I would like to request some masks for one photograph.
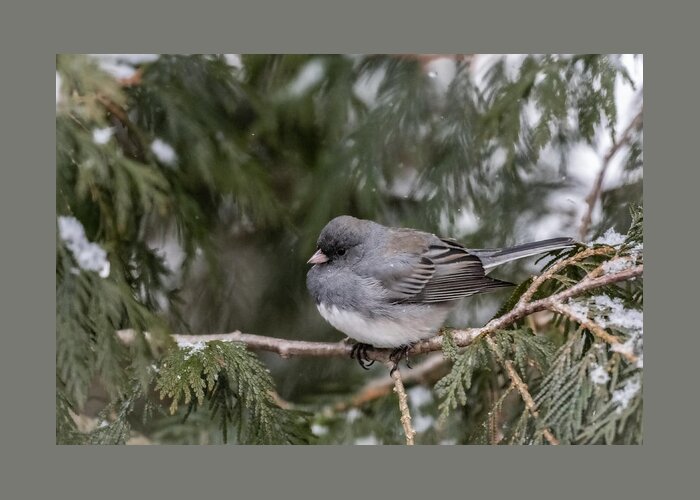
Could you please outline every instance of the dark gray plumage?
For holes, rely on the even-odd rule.
[[[456,241],[413,229],[391,228],[369,221],[341,215],[330,221],[322,231],[318,239],[318,250],[308,262],[313,264],[307,275],[307,286],[322,316],[339,330],[358,341],[378,347],[401,347],[435,335],[449,312],[461,298],[506,287],[513,284],[486,276],[489,270],[506,262],[574,245],[575,241],[568,238],[559,238],[502,249],[468,249]]]

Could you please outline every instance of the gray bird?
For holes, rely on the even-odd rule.
[[[387,227],[374,222],[347,216],[340,216],[331,220],[323,229],[317,241],[317,250],[307,262],[312,265],[307,275],[307,287],[322,317],[334,327],[359,342],[352,351],[364,369],[368,347],[395,348],[392,357],[395,369],[399,360],[415,342],[435,336],[448,314],[462,298],[507,287],[514,284],[485,276],[491,269],[506,262],[575,245],[575,240],[568,238],[557,238],[500,249],[468,249],[456,241],[413,229]]]

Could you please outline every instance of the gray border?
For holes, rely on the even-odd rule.
[[[682,146],[695,145],[697,124],[673,128],[695,102],[696,78],[680,74],[686,66],[695,66],[695,58],[680,54],[674,42],[690,47],[696,16],[660,3],[654,15],[634,3],[587,1],[565,10],[558,1],[535,9],[530,2],[507,7],[492,2],[487,6],[464,5],[456,12],[429,1],[420,7],[370,5],[362,9],[353,1],[331,8],[328,2],[287,2],[274,8],[259,1],[227,7],[225,12],[211,10],[200,1],[186,6],[153,6],[124,0],[99,10],[94,2],[57,2],[49,6],[17,5],[12,13],[5,9],[3,39],[15,51],[4,61],[3,110],[3,173],[12,172],[2,183],[4,323],[2,377],[4,388],[3,435],[5,458],[3,490],[16,489],[14,497],[53,497],[69,491],[73,497],[194,497],[212,494],[214,488],[225,498],[251,490],[266,498],[276,494],[310,494],[312,489],[326,496],[397,496],[407,490],[420,497],[449,495],[503,497],[510,494],[528,497],[564,490],[567,496],[638,496],[642,491],[654,497],[663,491],[681,491],[693,460],[662,444],[687,441],[694,430],[695,412],[678,408],[683,399],[692,399],[696,391],[682,386],[689,377],[680,372],[695,358],[697,338],[692,328],[681,328],[680,320],[694,296],[691,279],[670,281],[669,269],[680,270],[690,249],[698,248],[682,241],[698,224],[685,224],[678,215],[697,211],[684,205],[698,184],[672,174],[660,175],[659,169],[686,164],[682,174],[695,173],[695,161]],[[275,52],[383,52],[642,51],[653,47],[656,52],[647,53],[648,129],[646,202],[650,263],[663,240],[666,257],[672,251],[663,272],[651,266],[646,279],[652,337],[647,343],[652,376],[646,379],[646,444],[641,447],[532,448],[422,447],[417,449],[348,447],[262,448],[147,448],[54,447],[54,313],[55,307],[54,236],[55,135],[51,115],[51,73],[54,52],[204,52],[208,51]],[[660,342],[662,333],[684,332],[675,342]]]

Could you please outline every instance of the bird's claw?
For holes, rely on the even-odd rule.
[[[398,365],[402,358],[406,358],[406,365],[410,370],[412,367],[408,356],[408,352],[413,346],[413,344],[409,344],[397,348],[393,350],[389,357],[390,361],[392,361],[393,365],[390,371],[390,377],[398,369]]]
[[[373,347],[369,344],[361,343],[357,343],[352,346],[351,355],[351,359],[357,359],[358,363],[363,369],[367,370],[374,364],[375,360],[369,358],[367,350]]]

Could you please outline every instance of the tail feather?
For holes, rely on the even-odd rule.
[[[487,270],[507,262],[564,248],[570,247],[578,244],[573,238],[554,238],[552,239],[527,243],[503,249],[477,250],[469,250],[469,252],[479,257],[483,264],[485,270]]]

